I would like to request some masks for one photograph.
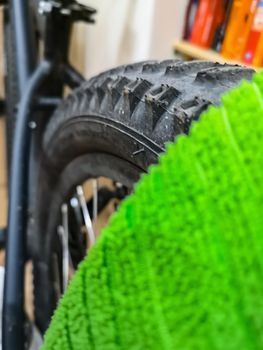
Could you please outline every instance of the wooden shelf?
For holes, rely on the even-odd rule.
[[[249,66],[241,62],[224,58],[218,53],[210,49],[207,49],[201,48],[186,41],[182,40],[174,42],[174,50],[179,53],[183,54],[186,58],[191,59],[195,59],[206,60],[214,62],[223,63],[237,64],[245,66]]]

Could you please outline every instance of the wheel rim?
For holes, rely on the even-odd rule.
[[[94,217],[96,222],[98,215],[98,191],[100,188],[98,185],[98,178],[106,175],[105,171],[110,174],[108,178],[115,183],[115,187],[123,186],[131,192],[132,187],[138,178],[142,170],[124,160],[108,154],[93,155],[83,156],[72,162],[64,171],[62,175],[62,182],[65,183],[67,175],[80,159],[86,160],[84,171],[79,173],[79,176],[71,180],[66,191],[64,191],[65,187],[57,191],[60,193],[60,203],[59,214],[60,220],[56,226],[56,232],[59,239],[55,241],[60,244],[60,249],[55,249],[57,257],[52,259],[52,263],[58,266],[53,266],[54,276],[54,284],[57,291],[57,299],[64,292],[72,275],[73,266],[76,265],[72,259],[69,242],[70,237],[68,217],[69,210],[76,201],[81,209],[84,225],[86,229],[86,241],[90,242],[89,247],[95,244],[96,237],[94,231]],[[93,201],[92,211],[87,209],[87,203],[85,199],[83,187],[82,188],[83,179],[91,182],[92,194],[92,203]],[[59,270],[60,287],[58,291],[57,279]],[[107,168],[109,162],[113,165],[111,169]],[[124,186],[119,180],[123,181],[130,187]],[[126,175],[124,175],[123,166],[126,170]],[[91,176],[97,175],[96,179]],[[97,164],[98,157],[100,165]],[[91,160],[96,159],[95,163]],[[102,163],[106,166],[100,166]],[[94,170],[90,173],[90,169]]]

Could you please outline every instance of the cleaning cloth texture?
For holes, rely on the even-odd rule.
[[[42,350],[144,350],[148,349],[169,350],[233,350],[263,349],[263,73],[257,73],[250,83],[244,82],[237,88],[223,97],[221,107],[210,107],[201,117],[199,122],[194,122],[189,136],[179,136],[173,144],[168,144],[165,154],[161,155],[159,164],[151,167],[148,174],[143,176],[135,188],[134,194],[128,197],[122,204],[87,257],[80,265],[54,316],[46,335]]]

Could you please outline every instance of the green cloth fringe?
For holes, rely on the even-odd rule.
[[[214,350],[240,350],[263,349],[263,73],[257,73],[251,82],[243,82],[240,86],[224,96],[220,107],[210,107],[202,116],[200,122],[193,123],[190,136],[179,136],[174,144],[168,144],[166,153],[161,155],[159,165],[150,167],[149,174],[143,176],[135,189],[135,193],[125,200],[87,258],[80,265],[54,316],[46,335],[42,350],[144,350],[148,349],[169,350]]]

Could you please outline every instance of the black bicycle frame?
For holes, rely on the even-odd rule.
[[[46,24],[43,40],[44,46],[44,58],[38,62],[35,32],[33,25],[32,10],[27,0],[9,0],[8,4],[12,18],[14,38],[20,101],[18,105],[17,120],[12,155],[9,188],[9,201],[6,256],[3,314],[3,350],[25,350],[25,336],[24,325],[25,321],[24,308],[24,265],[28,257],[28,253],[26,248],[28,205],[30,201],[29,181],[34,181],[34,169],[36,162],[33,150],[39,147],[40,143],[35,141],[29,121],[33,119],[32,110],[41,109],[49,106],[49,112],[45,111],[43,116],[48,117],[61,98],[64,83],[74,88],[85,80],[74,68],[70,66],[67,60],[71,28],[73,21],[78,20],[93,22],[91,15],[96,12],[92,9],[80,6],[78,11],[74,10],[70,12],[70,5],[76,5],[74,0],[63,1],[60,8],[51,6],[60,2],[42,1],[42,4],[51,5],[45,14]],[[38,139],[41,138],[42,129],[40,128]],[[61,8],[67,11],[61,11]]]

